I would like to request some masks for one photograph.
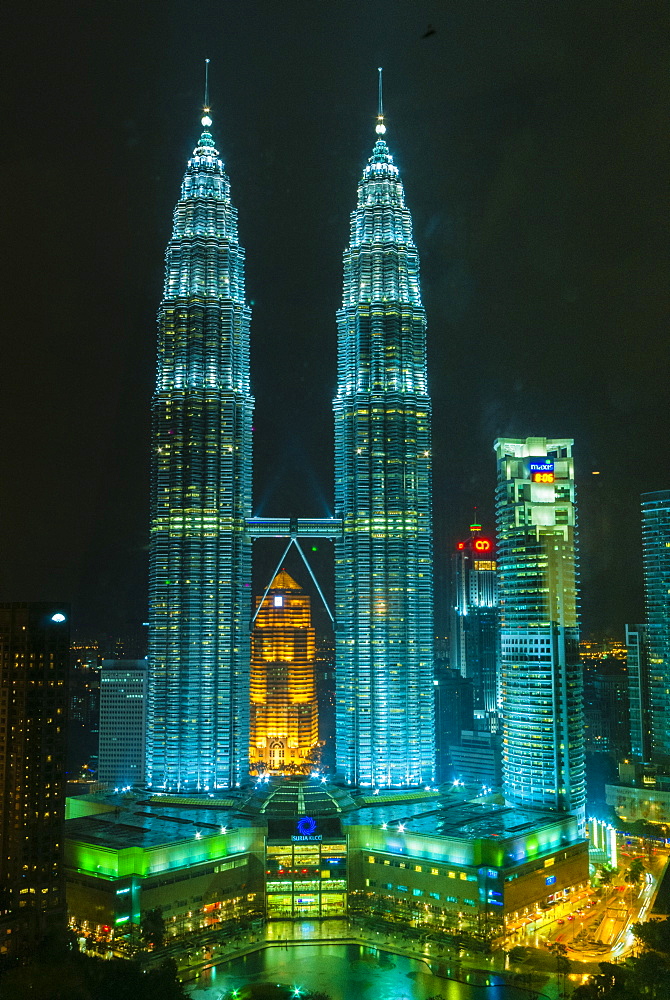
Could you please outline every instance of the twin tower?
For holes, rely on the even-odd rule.
[[[384,139],[386,129],[380,107],[376,141],[360,182],[344,262],[343,303],[337,315],[338,369],[335,403],[335,517],[330,519],[252,518],[252,398],[249,360],[250,310],[245,297],[244,260],[228,179],[211,133],[212,122],[206,108],[200,138],[186,169],[167,252],[164,292],[158,315],[158,372],[152,407],[152,449],[147,780],[154,791],[209,793],[241,785],[248,777],[252,541],[257,537],[332,537],[335,563],[337,777],[347,784],[372,788],[422,786],[434,778],[432,510],[431,485],[431,411],[426,372],[426,319],[420,296],[419,260],[399,173]]]

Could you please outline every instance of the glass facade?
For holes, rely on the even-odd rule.
[[[501,640],[501,686],[503,717],[503,777],[505,798],[510,804],[572,812],[577,816],[583,830],[585,806],[585,777],[582,667],[579,656],[575,487],[571,440],[524,439],[495,441],[498,470],[496,505],[498,540],[498,575]]]
[[[252,773],[304,773],[312,769],[311,756],[318,746],[318,716],[315,665],[315,633],[312,627],[310,599],[286,571],[282,570],[275,577],[264,599],[257,598],[257,615],[252,638],[251,681],[250,700],[251,722],[250,760]]]
[[[670,490],[642,494],[642,536],[646,629],[649,669],[649,690],[651,707],[652,753],[654,760],[663,764],[670,763]]]
[[[423,785],[434,778],[431,450],[431,410],[426,371],[426,319],[420,296],[419,260],[399,173],[384,139],[378,138],[358,187],[358,204],[351,216],[350,243],[344,254],[344,295],[338,315],[338,386],[335,401],[335,506],[344,530],[335,543],[337,714],[337,769],[346,783],[367,787]],[[376,131],[386,132],[381,118]]]
[[[649,707],[649,662],[645,627],[641,625],[626,625],[626,670],[628,686],[628,697],[630,717],[630,747],[632,756],[646,762],[651,760],[651,723]]]
[[[341,916],[346,913],[347,885],[347,845],[342,839],[332,843],[302,843],[269,841],[266,850],[266,881],[267,919],[282,917],[316,917]]]
[[[251,543],[244,526],[251,512],[251,419],[253,406],[249,377],[249,336],[250,310],[245,301],[244,252],[238,241],[236,209],[231,205],[229,181],[210,132],[211,119],[203,117],[203,132],[188,163],[174,217],[173,234],[167,249],[164,293],[158,314],[158,374],[153,404],[149,624],[149,705],[147,735],[147,781],[154,790],[203,792],[237,785],[247,776],[249,737],[249,646]]]
[[[452,582],[453,604],[451,620],[451,652],[450,667],[473,682],[474,709],[484,714],[491,728],[497,729],[498,699],[498,609],[495,546],[491,538],[483,534],[480,524],[472,524],[470,537],[458,543],[452,558]]]

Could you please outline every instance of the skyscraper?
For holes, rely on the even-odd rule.
[[[69,609],[56,603],[0,603],[0,952],[21,950],[31,944],[54,923],[65,925],[65,903],[62,867],[65,802],[65,769],[69,652]]]
[[[501,675],[503,726],[503,778],[505,799],[512,804],[574,813],[583,825],[585,805],[585,779],[582,669],[579,657],[575,486],[571,439],[532,438],[495,441],[498,471],[496,501],[498,541],[498,575],[501,640]]]
[[[642,494],[642,539],[646,629],[649,664],[649,691],[651,711],[652,745],[652,754],[655,761],[666,766],[670,764],[670,490]]]
[[[318,717],[315,666],[315,635],[311,620],[310,599],[286,571],[282,570],[275,577],[260,606],[252,635],[251,684],[251,724],[250,755],[252,769],[259,772],[300,773],[310,768],[310,754],[318,745]]]
[[[338,313],[338,386],[335,401],[335,508],[344,528],[335,545],[337,712],[337,767],[345,782],[363,786],[418,786],[434,780],[431,456],[431,410],[426,371],[426,319],[420,296],[419,260],[400,176],[383,136],[386,130],[380,102],[376,142],[358,187],[358,204],[351,216],[350,243],[344,254],[344,301]]]
[[[113,787],[141,786],[145,780],[147,660],[103,660],[100,671],[100,713],[99,730],[98,781]]]
[[[244,523],[251,513],[251,419],[253,406],[249,374],[249,308],[245,301],[244,252],[238,243],[237,213],[230,200],[230,185],[210,130],[212,122],[206,107],[201,136],[186,169],[167,252],[164,292],[158,315],[158,372],[153,404],[149,622],[149,695],[147,779],[152,788],[184,792],[206,791],[238,784],[247,775],[249,736],[249,643],[251,542]]]
[[[644,762],[651,761],[651,723],[649,699],[649,660],[645,625],[625,625],[627,657],[627,673],[630,728],[630,746],[632,756]]]
[[[481,525],[475,523],[470,526],[470,537],[458,542],[452,557],[452,585],[453,607],[451,618],[451,652],[450,667],[472,681],[474,697],[474,707],[478,717],[486,719],[486,727],[497,731],[498,687],[498,608],[495,548],[493,540],[482,533]]]

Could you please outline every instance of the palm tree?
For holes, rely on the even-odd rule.
[[[618,869],[612,867],[612,865],[606,862],[596,865],[597,876],[602,887],[611,885],[614,877],[618,874]]]
[[[635,885],[639,884],[645,874],[646,870],[644,865],[640,859],[634,859],[626,871],[624,877],[626,882],[631,885]]]

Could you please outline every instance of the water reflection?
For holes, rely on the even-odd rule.
[[[194,1000],[217,1000],[230,989],[248,984],[273,982],[327,991],[334,1000],[426,1000],[436,994],[444,1000],[534,1000],[535,993],[502,985],[478,986],[455,982],[431,973],[427,965],[421,962],[363,946],[322,944],[318,945],[297,945],[286,948],[274,947],[220,965],[202,973],[200,979],[189,989]]]

